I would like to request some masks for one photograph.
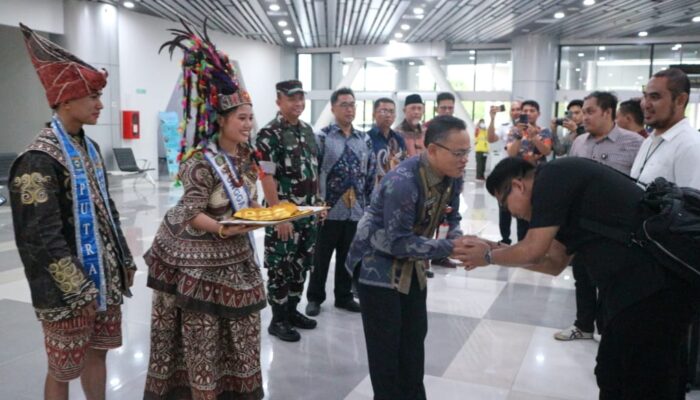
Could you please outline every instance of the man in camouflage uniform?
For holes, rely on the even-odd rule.
[[[291,80],[280,82],[276,85],[279,114],[258,132],[256,142],[260,164],[264,176],[261,180],[267,206],[273,206],[282,201],[288,201],[299,206],[322,205],[318,192],[318,150],[312,127],[299,119],[305,107],[305,94],[300,81]],[[297,311],[307,272],[312,264],[317,232],[316,217],[303,219],[266,228],[265,243],[265,266],[268,270],[268,300],[272,307],[273,318],[267,332],[285,341],[298,341],[301,337],[295,328],[314,329],[317,321],[308,318]]]

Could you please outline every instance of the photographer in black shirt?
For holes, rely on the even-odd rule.
[[[599,290],[601,339],[595,371],[601,400],[680,399],[684,394],[685,370],[680,350],[686,336],[691,312],[687,285],[655,261],[653,257],[640,248],[630,247],[584,229],[582,225],[596,222],[632,231],[640,222],[643,214],[640,201],[644,191],[622,174],[604,165],[582,158],[563,158],[536,167],[522,159],[510,158],[501,161],[492,172],[486,183],[487,190],[515,216],[530,221],[530,228],[524,240],[512,246],[499,245],[474,238],[464,238],[473,246],[457,257],[470,269],[491,264],[520,267],[557,276],[568,265],[573,256],[580,260]]]

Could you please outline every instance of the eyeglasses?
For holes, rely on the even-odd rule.
[[[455,158],[462,159],[467,157],[471,149],[470,147],[460,150],[453,150],[439,143],[435,142],[431,143],[441,148],[446,150],[452,154]]]
[[[502,208],[507,208],[507,200],[512,190],[512,185],[508,185],[508,186],[503,192],[500,199],[498,201],[499,206]]]
[[[395,110],[387,109],[379,109],[376,111],[380,114],[387,115],[391,115],[395,114]]]
[[[352,102],[353,103],[348,103],[344,102],[338,104],[338,107],[345,109],[354,108],[356,107],[356,103]]]

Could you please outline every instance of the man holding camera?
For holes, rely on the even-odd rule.
[[[535,165],[547,162],[547,156],[551,153],[552,145],[552,132],[547,128],[542,128],[537,125],[537,120],[540,114],[539,104],[533,100],[527,100],[522,103],[522,113],[519,117],[516,124],[511,130],[509,134],[506,149],[509,157],[515,157],[523,159]],[[517,233],[518,241],[522,241],[527,232],[529,225],[527,221],[517,217]]]
[[[568,133],[561,141],[562,145],[560,151],[556,152],[557,156],[570,154],[571,147],[576,138],[586,132],[583,123],[583,111],[584,101],[576,99],[568,103],[564,118],[557,118],[552,120],[551,124],[551,128],[553,135],[557,135],[557,127],[560,126],[566,129]]]
[[[615,118],[617,103],[617,97],[609,92],[600,92],[596,91],[587,96],[584,100],[583,113],[583,125],[588,133],[584,133],[576,138],[571,148],[569,155],[575,157],[588,158],[613,168],[628,176],[636,155],[643,140],[637,133],[623,129],[615,124]],[[554,334],[555,340],[568,341],[582,339],[592,339],[596,317],[597,290],[580,258],[574,258],[572,262],[573,275],[575,280],[576,298],[576,320],[572,326]]]

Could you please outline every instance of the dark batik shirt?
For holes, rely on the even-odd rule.
[[[328,220],[344,220],[359,221],[369,203],[374,184],[376,172],[376,158],[372,149],[371,141],[366,134],[353,128],[352,133],[346,137],[337,124],[333,124],[320,131],[317,135],[320,153],[320,187],[321,195],[331,209],[328,215]],[[351,188],[355,191],[356,203],[350,208],[340,198]]]
[[[408,291],[407,287],[400,286],[408,280],[400,275],[403,269],[396,268],[397,264],[419,260],[423,262],[448,256],[452,252],[453,246],[451,240],[461,236],[459,208],[459,198],[462,186],[462,179],[441,178],[430,169],[424,155],[408,159],[386,175],[379,186],[366,213],[360,221],[346,263],[346,268],[352,275],[356,268],[360,268],[359,281],[367,285],[397,289],[403,292]],[[433,235],[425,236],[415,233],[416,226],[422,223],[419,216],[422,207],[429,207],[436,204],[438,194],[444,192],[448,186],[451,187],[451,196],[447,203],[452,211],[445,214],[445,220],[449,225],[447,239],[434,239]],[[422,187],[421,168],[426,174],[427,188]]]
[[[377,159],[377,169],[376,178],[377,184],[392,168],[392,163],[398,161],[403,161],[407,156],[407,151],[404,139],[394,130],[390,129],[388,137],[383,134],[375,125],[368,133],[372,141],[373,149]]]

